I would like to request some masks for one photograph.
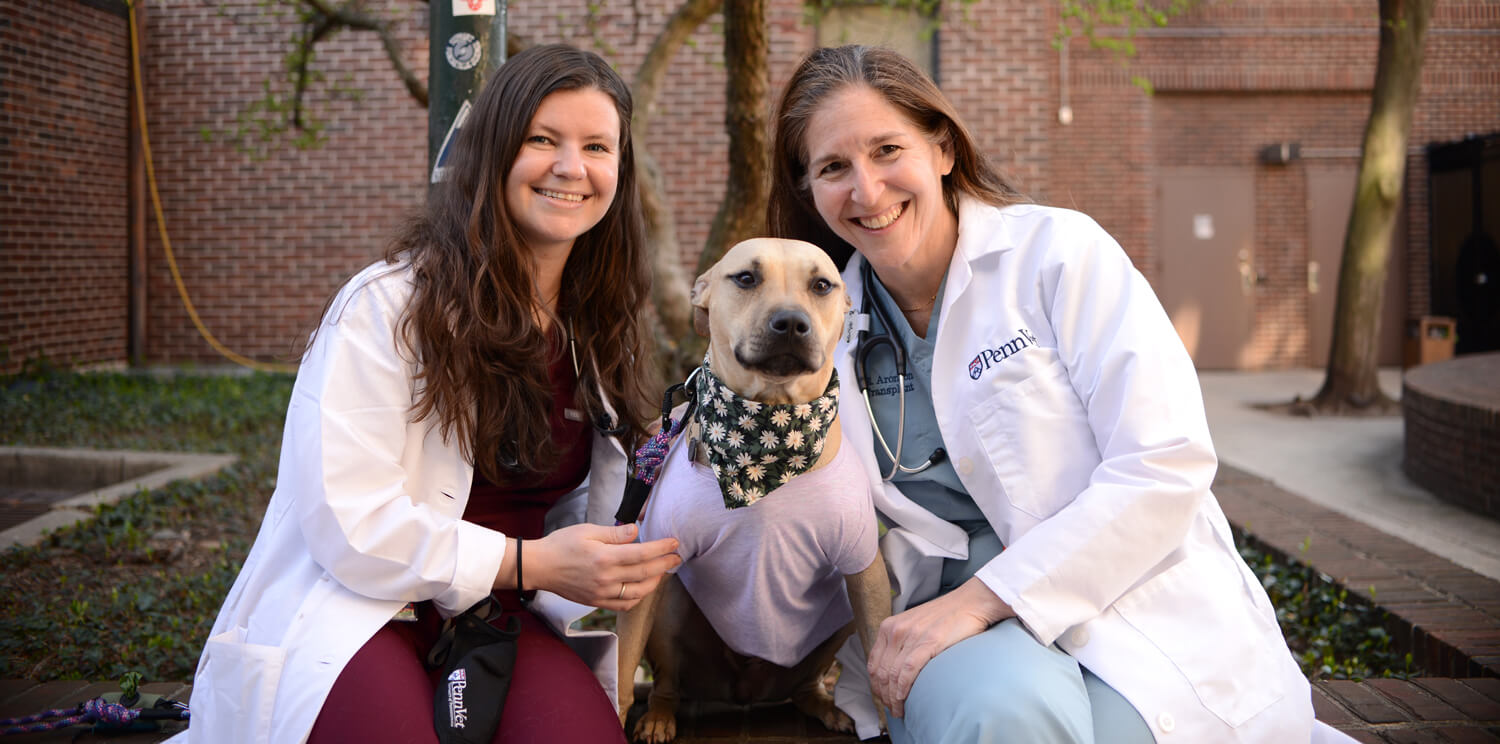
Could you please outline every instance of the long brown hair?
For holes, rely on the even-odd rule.
[[[432,189],[425,209],[403,226],[385,255],[388,262],[411,262],[416,286],[400,321],[400,335],[420,361],[412,418],[418,421],[435,414],[448,441],[454,437],[480,473],[493,482],[506,482],[519,473],[543,472],[555,462],[549,420],[553,402],[547,371],[549,361],[568,352],[566,340],[560,345],[539,326],[531,269],[533,257],[506,207],[504,184],[542,99],[557,91],[595,89],[613,99],[620,119],[619,167],[616,196],[602,220],[576,240],[564,269],[553,325],[574,337],[581,369],[576,401],[555,403],[578,405],[595,425],[616,430],[627,450],[644,437],[643,422],[649,417],[652,362],[641,311],[649,299],[650,275],[645,250],[645,229],[635,181],[634,153],[629,131],[632,101],[627,85],[599,55],[564,45],[545,45],[527,49],[510,58],[483,88],[459,133],[445,181]],[[618,420],[607,416],[600,389],[618,412]]]
[[[806,144],[809,120],[828,98],[852,86],[863,85],[878,93],[935,143],[951,148],[955,158],[953,171],[942,179],[947,208],[957,215],[958,194],[965,194],[999,207],[1026,200],[982,154],[951,103],[932,80],[901,54],[890,50],[859,45],[815,49],[805,57],[788,82],[777,111],[773,147],[772,183],[766,223],[774,236],[804,240],[821,246],[842,270],[855,250],[829,227],[815,209],[807,176],[809,154]]]

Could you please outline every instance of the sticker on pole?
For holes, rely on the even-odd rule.
[[[446,134],[434,160],[434,165],[429,182],[435,184],[445,180],[446,176],[445,164],[453,145],[457,134],[466,120],[471,108],[470,102],[466,100],[462,104],[454,120]]]
[[[477,15],[496,15],[496,9],[495,0],[452,0],[452,15],[455,17]]]
[[[450,66],[458,70],[464,71],[474,68],[478,63],[482,54],[481,45],[475,35],[467,32],[456,32],[447,42],[445,52],[446,59]]]

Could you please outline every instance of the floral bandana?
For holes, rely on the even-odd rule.
[[[751,505],[771,491],[812,467],[822,453],[828,429],[837,415],[839,386],[837,372],[833,373],[823,396],[807,403],[771,405],[745,399],[734,392],[712,373],[706,359],[698,374],[695,388],[697,407],[695,418],[700,427],[698,438],[719,484],[726,507],[731,509]]]

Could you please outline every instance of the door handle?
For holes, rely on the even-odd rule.
[[[1310,295],[1318,294],[1320,290],[1319,276],[1320,268],[1319,262],[1314,260],[1309,260],[1307,266],[1307,288]]]

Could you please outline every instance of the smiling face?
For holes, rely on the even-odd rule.
[[[709,333],[709,357],[715,374],[732,390],[749,399],[771,404],[802,403],[822,396],[833,370],[833,354],[850,302],[833,262],[817,246],[800,241],[759,237],[738,243],[696,280],[691,294],[699,331]]]
[[[596,225],[608,211],[616,192],[620,159],[621,123],[614,100],[596,88],[556,91],[543,99],[531,121],[505,183],[506,208],[529,248],[538,254],[571,250],[574,240]]]
[[[859,252],[881,274],[935,261],[945,265],[956,243],[957,219],[945,205],[942,178],[953,170],[954,160],[951,151],[935,141],[874,90],[858,83],[833,94],[809,117],[806,136],[807,182],[817,211],[830,228]]]

